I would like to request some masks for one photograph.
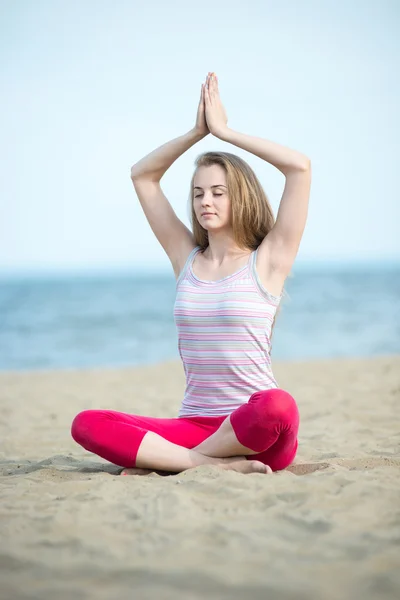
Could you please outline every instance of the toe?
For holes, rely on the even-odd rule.
[[[263,463],[259,461],[253,461],[254,469],[258,472],[266,474],[272,474],[273,472],[270,466]]]
[[[253,472],[255,472],[267,474],[270,472],[272,472],[269,466],[259,461],[251,461],[251,468]]]
[[[137,468],[124,468],[120,473],[120,475],[147,475],[153,472],[149,469]]]

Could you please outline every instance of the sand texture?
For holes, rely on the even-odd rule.
[[[171,476],[118,476],[119,468],[86,452],[70,438],[70,425],[77,412],[89,408],[103,408],[161,417],[176,417],[184,388],[184,373],[179,361],[137,368],[0,374],[1,485],[0,490],[0,599],[18,600],[111,599],[193,599],[232,600],[389,599],[400,598],[400,356],[361,359],[341,359],[310,362],[273,363],[278,383],[297,399],[301,416],[298,457],[288,470],[270,475],[246,475],[205,466]]]

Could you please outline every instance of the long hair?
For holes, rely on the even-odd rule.
[[[202,254],[209,245],[208,232],[198,221],[194,210],[194,178],[198,168],[203,166],[220,165],[225,171],[229,198],[231,199],[233,237],[238,247],[245,249],[256,250],[275,223],[274,215],[267,196],[252,168],[241,158],[231,153],[225,152],[207,152],[198,156],[195,161],[195,170],[191,179],[189,203],[190,218],[194,240],[197,246],[200,246]],[[275,324],[276,318],[281,309],[280,305],[275,314],[271,330],[270,343]],[[283,288],[283,295],[287,295]]]

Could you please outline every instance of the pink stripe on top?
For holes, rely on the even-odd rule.
[[[198,246],[192,250],[176,283],[177,292],[174,307],[174,317],[178,334],[178,346],[186,377],[186,388],[178,417],[191,416],[216,416],[227,415],[246,402],[254,392],[279,387],[272,373],[270,355],[270,337],[273,320],[282,296],[274,296],[263,287],[256,271],[257,250],[251,253],[248,263],[235,273],[217,281],[208,281],[197,278],[192,269],[194,257],[202,249]]]

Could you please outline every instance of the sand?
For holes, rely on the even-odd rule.
[[[0,373],[1,484],[0,489],[0,598],[9,599],[175,599],[341,599],[400,598],[400,356],[365,359],[341,359],[310,362],[275,362],[274,371],[280,386],[296,396],[301,413],[300,444],[296,465],[269,476],[258,474],[244,475],[207,466],[164,477],[159,475],[119,477],[119,468],[85,451],[70,438],[70,422],[79,411],[89,408],[105,408],[162,417],[176,416],[184,388],[184,373],[179,361],[137,368],[72,371]]]

